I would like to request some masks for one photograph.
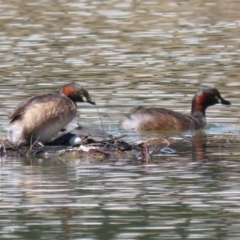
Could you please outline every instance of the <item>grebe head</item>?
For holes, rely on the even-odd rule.
[[[59,89],[59,94],[60,94],[69,98],[74,102],[87,102],[91,104],[95,105],[95,102],[93,101],[92,100],[87,90],[86,90],[79,85],[74,83],[70,84],[67,84],[63,86]]]
[[[194,97],[192,101],[192,114],[196,111],[200,111],[204,113],[205,115],[205,110],[210,106],[220,103],[224,105],[231,105],[231,103],[223,98],[221,96],[218,90],[214,88],[210,88],[206,89],[203,89],[198,91]]]

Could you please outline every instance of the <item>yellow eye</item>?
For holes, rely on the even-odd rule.
[[[87,101],[86,97],[82,96],[82,99],[85,103]]]

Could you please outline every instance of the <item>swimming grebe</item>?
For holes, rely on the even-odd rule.
[[[206,117],[205,112],[208,107],[214,105],[218,103],[225,105],[230,105],[231,103],[222,98],[218,90],[214,88],[209,88],[200,90],[196,93],[192,101],[192,105],[191,116],[183,114],[170,110],[162,108],[149,108],[139,107],[135,108],[128,114],[124,117],[120,123],[121,128],[128,130],[137,130],[141,131],[150,130],[170,130],[181,131],[193,129],[200,129],[204,127],[206,123]]]
[[[40,95],[29,98],[19,104],[13,112],[9,117],[10,121],[8,129],[8,138],[11,142],[17,146],[33,144],[36,141],[40,143],[46,143],[52,138],[63,128],[70,122],[75,118],[77,111],[76,102],[87,102],[91,104],[95,105],[95,102],[93,102],[88,92],[83,88],[77,84],[73,83],[74,84],[67,84],[61,87],[58,93],[53,93]]]

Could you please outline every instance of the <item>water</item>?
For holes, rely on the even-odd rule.
[[[146,135],[128,134],[128,141],[159,139],[155,146],[151,163],[147,164],[137,161],[130,161],[126,152],[118,159],[96,159],[90,156],[67,155],[55,156],[45,154],[37,157],[25,158],[5,156],[0,159],[0,239],[157,239],[217,239],[232,240],[239,239],[240,186],[238,182],[240,169],[239,160],[239,79],[240,49],[239,18],[240,2],[220,0],[214,1],[201,0],[195,1],[133,1],[129,0],[119,1],[65,1],[24,1],[2,0],[0,4],[0,75],[0,112],[3,136],[7,125],[7,117],[18,103],[27,97],[37,94],[56,91],[58,87],[67,82],[78,82],[88,90],[97,103],[102,116],[105,128],[118,135],[118,122],[122,115],[137,105],[166,107],[184,113],[189,113],[191,100],[197,89],[205,87],[217,87],[225,98],[233,103],[230,107],[214,106],[208,109],[207,114],[208,125],[204,131],[196,134],[187,133],[170,136],[154,133]],[[80,121],[84,126],[102,128],[95,107],[86,104],[79,104]],[[161,152],[160,147],[171,147],[175,153]]]

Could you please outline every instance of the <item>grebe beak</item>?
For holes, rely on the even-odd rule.
[[[96,105],[96,103],[90,99],[87,99],[87,101],[85,101],[93,105]]]
[[[231,105],[231,103],[230,102],[226,100],[221,97],[220,100],[223,105]]]
[[[88,96],[89,97],[81,96],[83,102],[85,102],[89,103],[93,105],[95,105],[95,102]]]

